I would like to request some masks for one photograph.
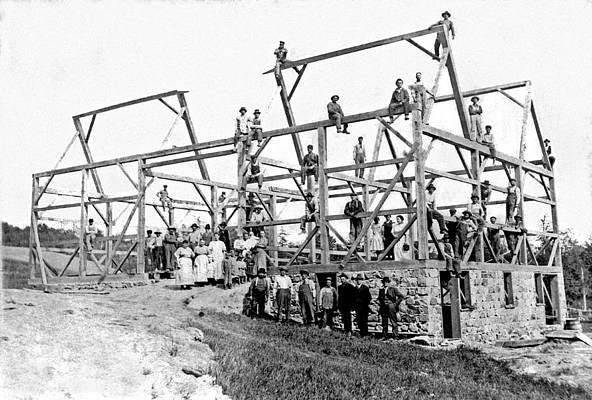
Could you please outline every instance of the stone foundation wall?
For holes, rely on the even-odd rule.
[[[534,272],[515,271],[511,273],[514,302],[513,306],[506,306],[504,287],[504,273],[500,271],[469,271],[470,283],[471,302],[474,309],[470,310],[462,310],[460,314],[462,338],[469,340],[483,342],[489,342],[502,339],[514,339],[524,336],[533,337],[540,336],[541,329],[545,327],[545,310],[543,305],[537,305]],[[439,308],[434,308],[433,313],[439,312]]]

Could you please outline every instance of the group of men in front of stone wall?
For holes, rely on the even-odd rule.
[[[292,299],[293,294],[297,295],[298,302],[303,325],[310,326],[314,324],[325,329],[333,329],[335,325],[335,316],[340,316],[344,334],[352,335],[352,313],[355,313],[355,321],[361,336],[368,336],[368,317],[371,312],[372,297],[364,274],[358,274],[351,283],[349,276],[343,273],[339,274],[339,285],[335,288],[331,277],[327,277],[323,282],[316,282],[311,279],[310,274],[307,270],[300,270],[300,280],[295,286],[285,267],[280,267],[280,273],[273,278],[273,282],[266,274],[266,269],[259,269],[258,276],[251,281],[247,297],[250,302],[248,311],[251,317],[267,318],[266,307],[274,289],[275,293],[276,321],[288,322],[290,320]],[[398,335],[397,323],[398,319],[399,305],[406,298],[389,277],[382,277],[382,286],[378,292],[379,313],[381,318],[383,338],[387,337],[390,324],[394,336]]]

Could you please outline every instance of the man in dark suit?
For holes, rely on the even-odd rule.
[[[352,321],[351,317],[353,308],[355,307],[357,296],[357,288],[349,282],[348,276],[341,273],[340,278],[341,283],[338,288],[338,306],[342,321],[344,331],[347,335],[351,335],[352,331]]]
[[[380,311],[382,321],[383,339],[386,339],[388,334],[388,327],[390,321],[393,327],[393,336],[398,337],[397,314],[400,303],[403,301],[404,297],[403,293],[398,288],[391,284],[391,281],[389,277],[383,277],[382,279],[383,287],[379,289],[379,295],[378,295]]]
[[[355,193],[352,193],[351,197],[351,201],[347,203],[344,210],[344,214],[350,218],[350,233],[349,235],[351,244],[355,241],[359,234],[363,225],[363,220],[360,215],[360,214],[364,212],[364,209],[362,204]]]
[[[363,274],[358,274],[356,278],[357,291],[356,306],[356,320],[360,334],[363,337],[368,335],[368,316],[370,309],[370,303],[372,298],[368,286],[364,282],[364,278]]]
[[[405,120],[408,120],[411,109],[409,102],[410,98],[408,91],[403,87],[403,80],[399,78],[396,81],[396,87],[393,93],[388,107],[389,111],[389,119],[392,124],[394,120],[393,114],[395,114],[398,108],[402,108],[405,115]]]

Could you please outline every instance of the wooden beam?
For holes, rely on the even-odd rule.
[[[117,265],[116,269],[113,272],[113,274],[117,274],[120,270],[131,254],[133,250],[137,247],[138,243],[136,240],[133,245],[129,248],[121,262]],[[137,254],[137,259],[139,260],[144,257],[143,254],[138,251]]]
[[[377,116],[376,118],[388,131],[392,133],[404,143],[411,148],[412,146],[413,148],[413,143],[412,143],[408,140],[400,133],[396,130],[385,120],[381,117]]]
[[[191,118],[186,100],[184,94],[186,92],[177,93],[177,98],[179,102],[180,107],[185,110],[183,117],[188,133],[190,140],[193,145],[198,145],[198,141],[196,135],[194,126]],[[198,159],[197,162],[203,179],[210,179],[209,173],[207,169],[206,165],[203,159]],[[199,156],[200,154],[199,150],[195,149],[194,152],[196,156]]]
[[[180,112],[173,107],[167,102],[162,98],[159,98],[158,101],[162,103],[164,105],[174,113],[178,115],[179,113]]]
[[[290,101],[295,92],[296,89],[302,77],[302,76],[306,69],[307,65],[306,63],[298,72],[297,78],[296,79],[289,94],[288,95],[288,101]]]
[[[344,181],[350,183],[355,183],[361,185],[367,185],[372,187],[376,187],[388,190],[390,185],[385,184],[374,181],[370,181],[362,178],[358,178],[350,176],[345,174],[337,173],[326,173],[327,177],[333,179]],[[389,190],[404,193],[410,193],[410,189],[393,185],[393,187]]]
[[[153,208],[157,213],[161,219],[165,224],[165,225],[167,228],[168,229],[170,225],[168,220],[160,210],[159,210],[157,205],[152,205]]]
[[[523,104],[508,93],[505,90],[501,89],[497,89],[498,92],[516,104],[522,108],[524,108],[524,104]]]
[[[237,153],[235,149],[228,149],[230,150],[225,150],[203,154],[196,155],[173,159],[158,161],[151,163],[145,165],[145,168],[149,169],[168,165],[177,164],[193,161],[197,161],[206,159],[210,158],[221,157]]]
[[[57,276],[60,277],[62,277],[78,253],[81,247],[77,246],[73,253],[70,256],[66,264]]]
[[[446,66],[448,70],[451,85],[462,131],[465,138],[470,139],[469,119],[467,110],[465,106],[464,100],[460,86],[460,83],[457,74],[452,51],[450,51],[446,62]],[[445,34],[443,46],[451,48],[447,36]]]
[[[284,80],[280,69],[278,73],[275,74],[276,84],[281,87],[280,96],[286,117],[289,126],[295,126],[296,124],[295,120],[291,106],[290,101]],[[294,132],[295,133],[291,133],[293,143],[299,165],[301,165],[303,160],[302,147],[298,133]]]
[[[80,208],[80,228],[79,247],[80,251],[79,264],[79,277],[83,278],[86,276],[87,256],[87,251],[91,251],[91,249],[87,249],[85,241],[86,237],[87,211],[87,205],[85,204],[86,198],[85,194],[86,186],[86,179],[87,171],[83,170],[81,174],[81,185]]]
[[[425,48],[412,39],[406,39],[406,41],[413,45],[415,47],[429,56],[433,59],[438,59],[435,54]]]
[[[402,41],[426,35],[437,33],[443,29],[441,27],[431,28],[392,37],[342,49],[298,60],[284,62],[280,67],[281,70],[288,69],[301,65],[304,65],[332,58],[344,55],[369,49],[394,43],[400,41]],[[271,69],[262,73],[264,74],[273,73],[275,69]]]
[[[72,118],[80,118],[105,112],[114,110],[120,108],[129,106],[141,103],[159,99],[179,95],[177,94],[187,93],[187,91],[179,91],[175,90],[167,92],[149,96],[125,102],[106,107],[91,111],[76,115]]]
[[[371,162],[377,162],[380,154],[380,150],[382,142],[383,134],[382,132],[384,128],[382,124],[378,124],[378,128],[375,139]],[[374,182],[376,167],[372,166],[374,167],[369,167],[368,172],[367,179]],[[336,172],[338,171],[333,171]]]
[[[359,169],[364,168],[372,168],[384,166],[393,165],[399,164],[405,160],[404,156],[403,158],[397,158],[385,160],[375,161],[357,164],[353,164],[341,166],[336,167],[326,168],[326,173],[333,173],[343,171],[347,171]],[[368,177],[367,181],[372,182],[373,178]]]
[[[198,184],[193,182],[192,185],[194,187],[198,194],[204,202],[210,213],[214,214],[215,212],[214,208],[212,206],[201,189]]]
[[[85,158],[88,164],[92,164],[94,161],[90,149],[88,145],[85,141],[85,134],[80,119],[76,118],[73,118],[74,125],[78,133],[79,141],[80,141]],[[104,193],[101,182],[98,175],[97,171],[94,169],[84,168],[89,169],[91,174],[97,191],[103,195]]]
[[[487,94],[495,93],[501,90],[507,91],[508,90],[519,88],[526,86],[530,81],[520,81],[516,82],[482,88],[462,92],[463,98],[469,98],[475,96],[479,96]],[[435,103],[444,102],[454,100],[454,94],[449,94],[447,95],[437,96],[435,99]]]
[[[49,185],[53,179],[55,175],[50,175],[43,187],[39,190],[34,200],[33,205],[36,206],[41,198],[48,188]]]
[[[292,264],[302,252],[303,250],[308,244],[311,240],[313,240],[319,228],[318,226],[315,226],[312,231],[308,234],[307,238],[302,242],[295,253],[290,259],[287,264],[288,265],[292,265]]]
[[[93,114],[90,122],[89,127],[87,130],[86,136],[85,138],[85,142],[88,143],[96,118],[96,114]]]
[[[127,172],[122,164],[118,162],[117,165],[119,167],[126,177],[134,187],[137,191],[138,189],[138,185],[134,179],[132,179],[128,172]]]

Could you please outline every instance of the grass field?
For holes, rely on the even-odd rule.
[[[205,333],[205,339],[216,355],[217,364],[212,372],[226,394],[237,400],[244,399],[432,399],[583,399],[591,398],[581,389],[557,384],[513,372],[503,363],[494,360],[476,350],[463,348],[445,351],[422,348],[403,343],[383,342],[373,339],[365,340],[355,337],[346,337],[340,333],[255,320],[242,316],[208,312],[202,317],[198,317],[192,322]]]
[[[3,259],[2,266],[2,288],[13,288],[17,289],[22,288],[26,286],[30,275],[30,270],[27,262],[20,261],[9,259]]]

